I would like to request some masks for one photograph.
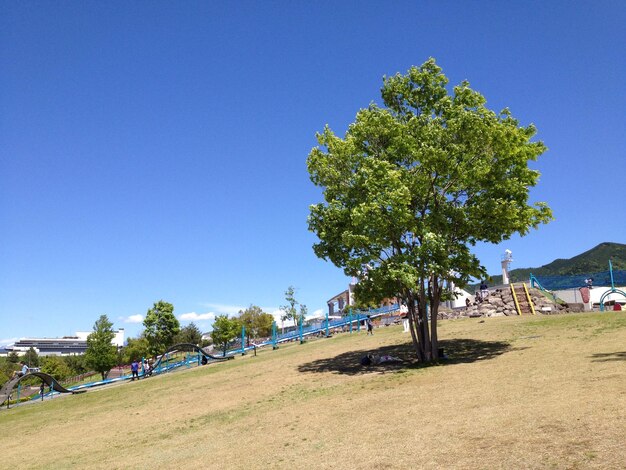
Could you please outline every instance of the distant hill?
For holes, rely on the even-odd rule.
[[[611,260],[614,270],[626,270],[626,244],[608,242],[604,242],[585,252],[568,259],[557,259],[546,265],[536,268],[521,268],[510,270],[509,275],[511,282],[519,282],[528,281],[530,273],[536,276],[553,276],[586,275],[597,272],[608,271],[608,261]],[[494,285],[502,284],[502,275],[491,276],[490,283]]]

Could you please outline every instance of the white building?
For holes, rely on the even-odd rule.
[[[59,356],[84,354],[87,348],[87,336],[92,332],[77,332],[75,336],[59,338],[22,338],[13,344],[5,347],[4,354],[15,352],[21,355],[25,354],[31,347],[41,356],[50,356],[54,355]],[[118,348],[124,346],[125,334],[124,328],[120,328],[119,330],[114,332],[115,336],[111,343]]]

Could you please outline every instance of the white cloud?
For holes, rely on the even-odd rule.
[[[226,314],[230,316],[234,316],[238,314],[240,310],[245,310],[246,307],[235,305],[216,304],[210,303],[205,303],[201,305],[214,311],[218,314]]]
[[[125,323],[130,323],[135,324],[142,323],[144,319],[143,315],[139,314],[135,314],[137,315],[131,315],[127,317],[123,317],[122,320]]]
[[[181,320],[191,321],[210,320],[214,320],[216,315],[212,312],[203,313],[199,314],[195,312],[189,312],[191,313],[186,313],[179,316]]]
[[[325,315],[325,313],[324,309],[317,309],[309,316],[312,318],[316,318],[321,317]]]
[[[0,347],[3,347],[14,343],[20,339],[18,338],[8,338],[6,339],[0,339]]]

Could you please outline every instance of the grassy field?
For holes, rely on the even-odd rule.
[[[450,359],[439,366],[419,367],[410,361],[400,366],[361,367],[358,360],[368,352],[388,353],[410,359],[409,339],[399,326],[377,329],[374,336],[344,334],[299,345],[291,345],[226,362],[104,388],[77,395],[0,411],[0,459],[3,468],[209,468],[213,469],[286,468],[361,469],[467,468],[487,469],[536,468],[592,468],[615,469],[626,467],[626,316],[625,312],[537,317],[507,317],[445,321],[440,323],[440,337]]]

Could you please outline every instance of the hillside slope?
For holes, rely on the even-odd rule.
[[[579,275],[589,275],[596,272],[608,271],[608,261],[611,260],[615,270],[626,270],[626,244],[615,243],[611,242],[604,242],[585,252],[568,259],[556,259],[550,263],[537,268],[520,268],[511,270],[509,274],[511,282],[518,282],[527,281],[531,273],[537,276],[556,276]],[[499,285],[502,281],[502,275],[491,276],[491,283]]]

